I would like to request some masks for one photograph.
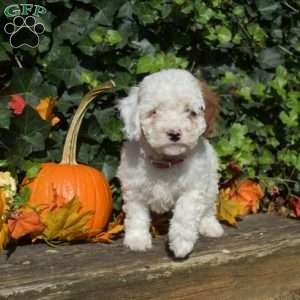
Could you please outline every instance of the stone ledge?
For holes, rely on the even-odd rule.
[[[59,299],[99,299],[103,300],[126,299],[191,299],[235,299],[239,300],[254,299],[300,299],[300,221],[266,215],[260,214],[246,217],[239,225],[238,229],[225,227],[226,235],[219,239],[201,238],[197,244],[194,251],[187,260],[176,262],[167,255],[166,248],[166,237],[161,237],[154,240],[153,249],[145,253],[134,253],[123,247],[121,239],[110,245],[102,244],[81,244],[60,246],[54,249],[42,244],[23,246],[19,246],[16,250],[8,259],[4,252],[0,257],[0,299],[37,299],[42,300]]]

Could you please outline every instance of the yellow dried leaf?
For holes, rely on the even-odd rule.
[[[70,241],[80,237],[87,232],[87,228],[85,226],[90,219],[92,217],[93,213],[89,211],[84,212],[80,212],[81,205],[80,201],[78,197],[74,197],[71,201],[67,202],[64,206],[60,207],[49,212],[42,216],[42,222],[46,227],[43,233],[44,238],[48,240],[63,240]]]
[[[8,225],[6,223],[2,223],[1,219],[0,222],[0,250],[3,250],[5,248],[9,241],[10,240],[9,235]]]
[[[115,226],[109,230],[107,232],[112,235],[115,234],[117,234],[123,231],[124,229],[124,225],[119,224]]]
[[[6,195],[4,190],[0,189],[0,250],[5,248],[9,241],[9,234],[8,225],[4,222],[6,218],[4,216],[6,209],[7,204],[6,201]]]
[[[56,103],[56,101],[54,97],[48,97],[41,99],[39,103],[35,108],[36,110],[39,114],[41,118],[50,122],[53,126],[57,124],[60,120],[59,118],[52,113]]]
[[[244,208],[241,204],[241,203],[230,197],[228,188],[225,190],[221,190],[219,194],[218,204],[217,205],[217,218],[220,220],[226,221],[230,224],[233,225],[237,225],[236,217],[244,214]]]

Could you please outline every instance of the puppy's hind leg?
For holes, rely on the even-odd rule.
[[[215,238],[220,237],[223,235],[224,231],[221,225],[217,219],[216,216],[216,205],[215,205],[218,193],[218,187],[217,180],[214,185],[211,181],[209,188],[206,195],[206,199],[208,200],[209,205],[207,209],[200,220],[199,226],[199,230],[200,234],[207,237],[211,237]]]
[[[214,204],[212,207],[209,207],[201,219],[199,225],[199,230],[200,234],[207,237],[211,237],[215,238],[220,237],[224,234],[224,230],[219,222],[216,217],[216,208]]]

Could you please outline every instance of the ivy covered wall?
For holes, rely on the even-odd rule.
[[[0,104],[0,161],[21,176],[27,161],[59,161],[66,132],[72,116],[82,96],[87,90],[111,78],[117,83],[116,93],[104,96],[91,106],[80,133],[78,161],[89,164],[103,170],[109,179],[113,179],[118,164],[120,147],[123,139],[122,126],[115,106],[117,98],[125,95],[129,87],[137,83],[147,74],[166,68],[187,68],[200,79],[205,80],[221,96],[221,111],[218,130],[213,141],[221,159],[221,166],[224,181],[232,175],[227,168],[229,162],[233,161],[240,166],[245,176],[255,178],[268,187],[278,186],[285,194],[300,194],[300,133],[299,126],[300,104],[300,3],[295,0],[258,0],[254,1],[222,0],[203,1],[199,0],[99,0],[62,1],[51,0],[39,3],[47,8],[47,13],[36,19],[45,25],[45,32],[39,36],[40,42],[37,48],[24,47],[13,49],[9,43],[9,36],[1,29],[13,18],[1,17],[0,58],[1,99]],[[54,113],[61,120],[54,126],[41,119],[33,108],[42,98],[57,97]],[[21,95],[28,105],[21,115],[15,116],[7,106],[11,95]],[[117,181],[113,180],[116,207],[120,204]],[[13,1],[0,1],[0,12],[4,10]]]

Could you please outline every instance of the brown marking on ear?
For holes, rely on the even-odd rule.
[[[206,107],[205,110],[204,114],[207,125],[206,131],[205,131],[204,135],[205,137],[209,137],[211,135],[215,128],[216,124],[216,120],[219,110],[219,98],[217,94],[211,90],[205,82],[201,81],[199,81],[200,86],[204,99]]]

